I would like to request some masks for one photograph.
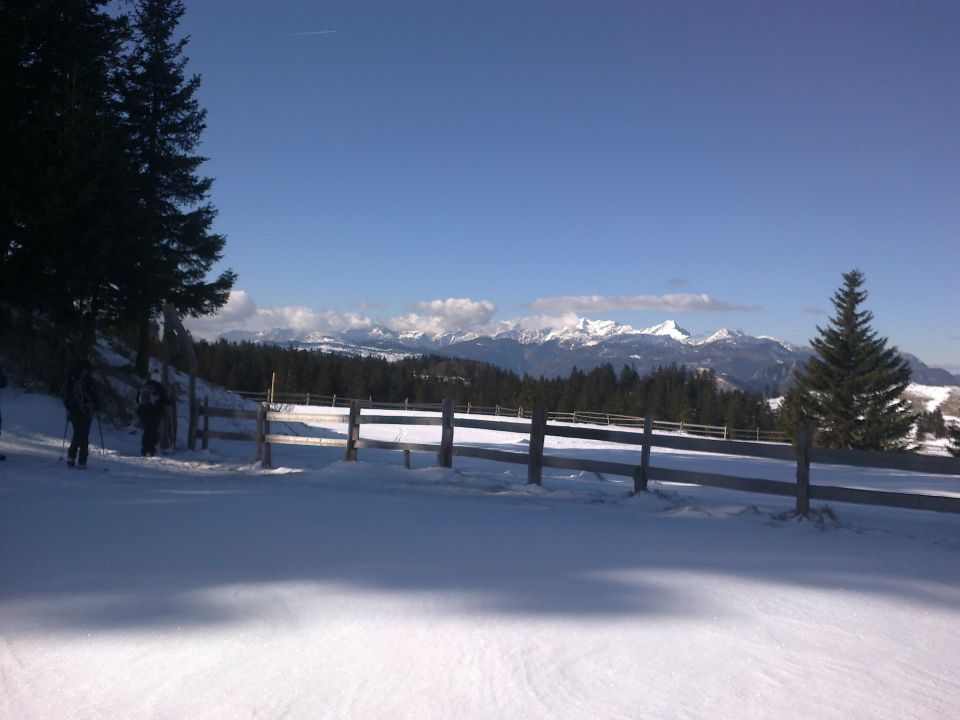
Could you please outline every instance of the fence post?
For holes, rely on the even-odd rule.
[[[208,402],[208,396],[204,397],[202,414],[204,418],[203,423],[203,428],[202,449],[204,450],[208,449],[209,443],[209,416],[207,413],[209,405]]]
[[[728,427],[725,425],[723,428],[723,439],[726,440],[728,439]]]
[[[336,407],[336,397],[335,393],[332,397],[331,403],[331,407]]]
[[[195,398],[190,398],[189,403],[190,420],[188,426],[188,448],[190,451],[194,451],[196,446],[196,440],[199,416],[199,406]]]
[[[644,420],[644,426],[641,456],[641,463],[639,467],[635,469],[634,476],[634,495],[647,490],[652,433],[653,421],[652,415],[647,415]]]
[[[798,424],[797,429],[797,463],[796,514],[806,516],[809,510],[810,453],[814,431],[814,426],[810,423],[805,421]]]
[[[265,431],[264,422],[265,424],[265,403],[262,403],[258,406],[256,424],[256,455],[255,459],[262,462],[263,458],[263,447]]]
[[[438,465],[442,467],[452,468],[454,429],[454,407],[452,399],[447,398],[442,400],[441,446],[438,455]]]
[[[358,456],[356,444],[359,439],[360,429],[360,401],[356,400],[351,402],[348,421],[347,436],[347,442],[345,456],[345,461],[356,461]]]
[[[272,404],[267,404],[263,410],[263,419],[264,447],[262,466],[265,467],[272,467],[272,444],[266,441],[266,436],[270,434],[271,430],[269,421],[267,418],[267,414],[272,408]]]
[[[408,449],[403,449],[403,462],[405,470],[411,468],[411,451]]]
[[[543,451],[547,419],[546,407],[540,406],[535,406],[532,413],[529,445],[528,484],[542,485],[542,473]]]

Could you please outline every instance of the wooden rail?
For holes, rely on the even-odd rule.
[[[205,449],[209,438],[256,441],[259,459],[268,467],[272,443],[344,448],[346,460],[356,460],[359,449],[403,450],[406,468],[411,451],[436,453],[438,466],[451,467],[454,456],[528,465],[528,484],[541,484],[543,467],[620,475],[633,478],[635,494],[646,490],[648,480],[717,487],[740,491],[796,497],[796,513],[806,515],[810,499],[956,513],[960,513],[960,497],[881,491],[810,484],[810,463],[891,469],[932,474],[960,475],[960,458],[906,454],[812,448],[813,427],[800,426],[794,446],[748,441],[654,434],[655,421],[646,417],[642,431],[549,424],[547,411],[536,409],[528,423],[476,417],[455,417],[452,401],[443,402],[440,416],[362,414],[360,404],[355,402],[348,415],[276,411],[264,404],[258,411],[228,410],[207,407],[206,400],[199,411],[203,421],[202,438]],[[655,447],[796,462],[796,483],[650,466],[651,449]],[[548,436],[605,441],[640,448],[637,464],[544,455],[544,440]],[[457,427],[526,434],[530,439],[526,453],[453,444]],[[436,444],[360,439],[360,426],[366,424],[439,426],[440,442]],[[270,433],[269,421],[291,422],[346,423],[346,438],[318,438]],[[255,419],[258,425],[255,433],[221,432],[209,430],[209,418]]]
[[[356,402],[364,409],[392,409],[437,412],[442,412],[442,403],[379,402],[372,399],[360,399],[304,393],[274,393],[273,404],[280,404],[350,408]],[[756,428],[748,429],[661,420],[654,420],[653,431],[677,431],[684,434],[735,440],[751,440],[782,443],[790,443],[791,439],[786,433]],[[646,418],[622,414],[585,411],[569,412],[548,412],[548,421],[642,428]],[[495,417],[514,417],[528,419],[532,418],[533,409],[515,408],[500,405],[490,406],[468,405],[454,405],[454,412],[463,414],[491,415]],[[269,402],[271,396],[269,390],[261,392],[230,391],[254,402]]]

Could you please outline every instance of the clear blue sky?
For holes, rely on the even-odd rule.
[[[233,317],[260,324],[286,318],[294,324],[382,321],[417,323],[571,314],[649,326],[671,317],[697,336],[728,326],[805,344],[826,321],[830,297],[847,269],[864,270],[877,332],[931,364],[960,368],[960,2],[728,2],[457,2],[188,1],[182,29],[191,36],[189,69],[203,76],[200,100],[209,113],[202,147],[219,215],[215,229],[228,235],[225,264],[239,273]]]

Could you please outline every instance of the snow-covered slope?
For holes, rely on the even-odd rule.
[[[341,463],[341,449],[275,446],[273,471],[254,465],[252,443],[213,441],[210,450],[145,459],[135,455],[137,433],[105,423],[87,471],[69,470],[60,461],[63,413],[57,400],[9,388],[0,393],[4,417],[0,448],[11,456],[0,468],[0,717],[35,720],[86,720],[94,718],[436,719],[731,718],[938,720],[960,716],[960,573],[960,517],[854,506],[821,507],[809,522],[787,518],[790,498],[654,484],[652,492],[633,498],[619,479],[547,469],[543,488],[527,488],[524,468],[457,458],[453,471],[430,467],[434,456],[414,453],[414,470],[404,470],[397,453],[362,451],[359,463]],[[780,478],[792,474],[792,464],[697,454],[654,452],[653,464]],[[959,479],[814,467],[814,476],[861,486],[942,490]],[[622,459],[631,452],[600,443],[549,438],[550,453]],[[490,443],[489,431],[456,430],[458,442]],[[397,438],[398,427],[364,425],[364,436]],[[406,426],[400,436],[421,442],[438,428]],[[207,387],[219,405],[243,402]],[[330,437],[342,425],[306,430]],[[502,440],[522,449],[522,435]]]
[[[933,386],[910,382],[904,394],[908,400],[913,401],[915,410],[920,411],[932,412],[939,409],[943,414],[951,416],[960,415],[960,386]]]

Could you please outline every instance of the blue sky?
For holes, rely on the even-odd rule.
[[[202,75],[201,104],[209,111],[202,149],[219,213],[216,229],[228,236],[225,264],[238,272],[237,294],[215,327],[281,324],[328,329],[378,320],[402,327],[438,327],[527,316],[582,316],[648,327],[670,317],[697,336],[728,326],[804,344],[815,334],[844,271],[857,267],[865,272],[876,331],[931,364],[960,369],[960,325],[956,289],[960,274],[960,2],[364,2],[222,2],[188,0],[182,29],[191,36],[189,69]]]

